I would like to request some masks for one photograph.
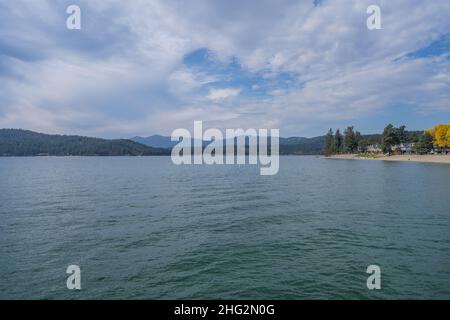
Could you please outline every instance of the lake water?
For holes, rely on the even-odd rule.
[[[371,161],[330,160],[319,157],[293,157],[281,157],[279,174],[275,176],[260,176],[257,166],[174,166],[169,157],[82,157],[0,158],[0,298],[83,299],[87,298],[178,299],[380,299],[426,299],[435,298],[450,299],[450,166],[446,165]],[[66,267],[72,264],[80,265],[82,291],[71,291],[66,288]],[[381,290],[368,290],[366,268],[373,263],[381,267]]]

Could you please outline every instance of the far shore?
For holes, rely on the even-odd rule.
[[[450,164],[450,154],[444,155],[415,155],[417,154],[409,155],[392,155],[390,156],[380,155],[373,157],[368,157],[360,156],[357,154],[341,154],[339,155],[333,155],[325,158],[330,159],[357,160],[371,160],[394,161],[404,161],[428,163],[435,163]]]

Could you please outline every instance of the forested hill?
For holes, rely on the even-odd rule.
[[[279,151],[281,155],[318,155],[322,153],[323,146],[324,142],[324,136],[315,137],[311,138],[300,137],[280,138],[279,145]]]
[[[311,138],[300,137],[280,138],[279,142],[280,146],[280,154],[285,155],[317,155],[322,153],[323,145],[325,136],[320,136]],[[155,136],[143,137],[135,137],[130,139],[134,141],[148,146],[155,147],[171,148],[179,142],[171,141],[171,137],[169,136],[153,135]],[[202,144],[205,146],[209,144],[207,141]],[[191,143],[193,144],[193,140]]]
[[[145,155],[170,155],[170,149],[158,148],[150,147],[130,140],[122,139],[111,140],[79,136],[57,135],[49,135],[26,130],[16,129],[0,129],[0,156],[37,156],[41,155],[60,156],[123,156],[128,155],[132,156]]]

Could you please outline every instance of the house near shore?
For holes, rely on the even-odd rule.
[[[414,143],[400,143],[400,144],[392,146],[391,150],[392,150],[393,153],[402,154],[412,154],[413,150]],[[368,146],[366,150],[368,153],[377,154],[381,154],[384,152],[383,151],[380,144],[373,144]]]
[[[371,153],[378,154],[382,153],[382,149],[380,145],[378,144],[374,144],[367,146],[367,149],[366,149],[368,153]]]
[[[397,154],[412,154],[413,152],[413,148],[415,144],[416,143],[401,143],[391,147],[391,149],[392,153]]]
[[[438,148],[434,147],[431,151],[430,153],[433,154],[449,154],[450,152],[450,148]]]
[[[397,145],[392,148],[394,152],[399,152],[402,154],[412,154],[413,148],[415,144],[416,143],[402,143],[398,145]]]

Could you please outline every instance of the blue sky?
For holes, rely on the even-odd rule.
[[[153,1],[39,0],[33,1],[17,0],[0,3],[0,128],[22,128],[44,132],[88,135],[104,137],[129,137],[137,135],[169,134],[176,128],[191,128],[194,120],[203,120],[206,127],[231,128],[279,128],[282,136],[314,136],[324,134],[328,129],[353,125],[363,133],[380,132],[387,123],[404,124],[410,129],[422,129],[450,121],[450,2],[445,0],[426,2],[418,0],[372,1],[358,0],[282,1]],[[69,30],[65,27],[66,9],[69,4],[79,4],[82,14],[82,30]],[[370,31],[366,27],[366,8],[372,4],[379,4],[382,15],[382,29]]]

